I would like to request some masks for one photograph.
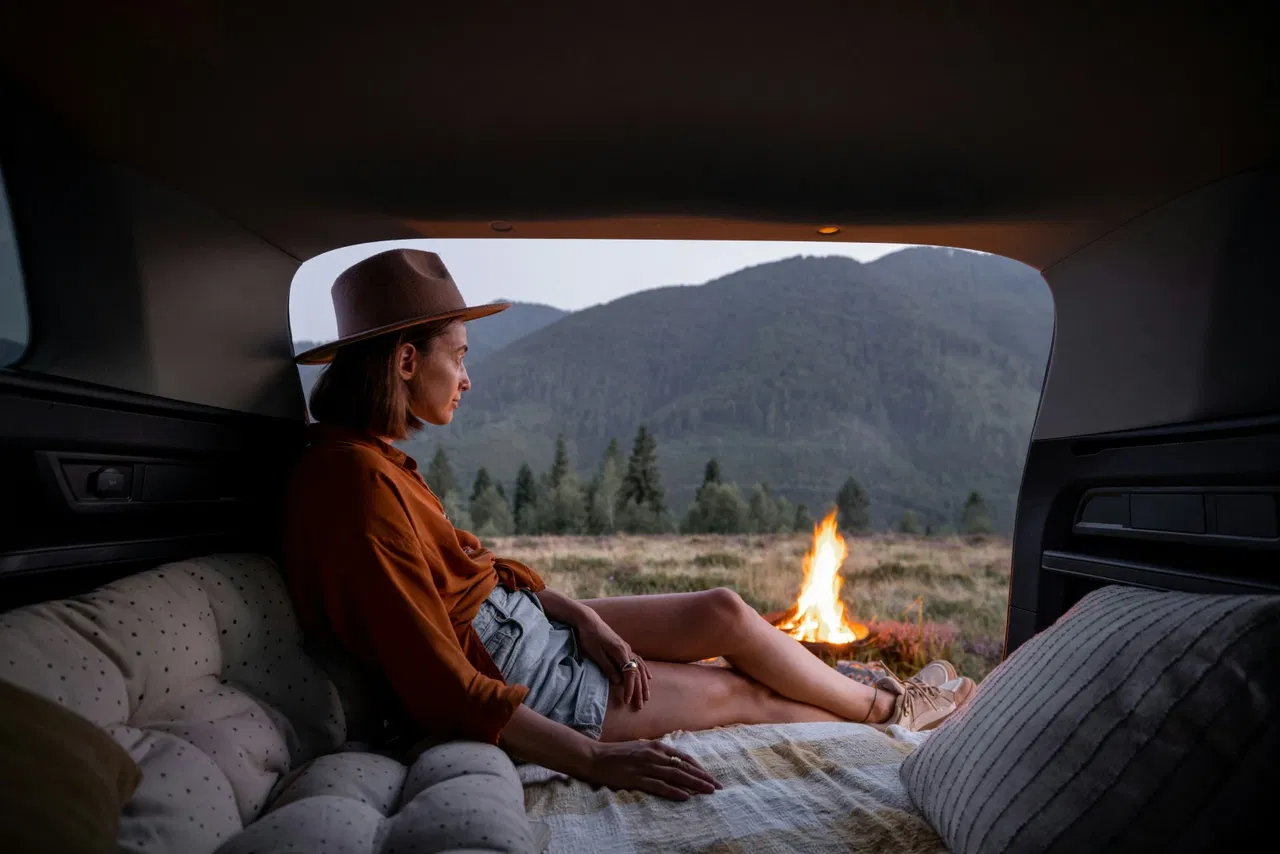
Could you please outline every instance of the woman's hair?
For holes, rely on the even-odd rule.
[[[309,402],[311,414],[318,421],[397,440],[404,439],[422,429],[424,423],[412,413],[406,383],[400,376],[397,355],[403,344],[410,343],[424,356],[430,352],[433,340],[443,334],[455,320],[448,319],[411,327],[398,333],[385,334],[340,348],[332,361],[321,374],[311,392]]]

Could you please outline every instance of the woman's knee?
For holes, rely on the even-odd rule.
[[[720,587],[704,591],[699,594],[704,600],[707,618],[720,626],[733,627],[757,616],[755,612],[736,591],[725,587]]]

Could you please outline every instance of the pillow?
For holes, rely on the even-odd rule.
[[[4,780],[4,795],[0,800],[0,826],[3,830],[5,852],[116,852],[120,814],[141,778],[141,771],[121,745],[96,725],[53,702],[0,679],[0,780]]]
[[[1271,800],[1280,780],[1277,729],[1280,717],[1280,597],[1195,595],[1110,587],[1089,594],[1052,626],[1022,646],[984,681],[971,703],[929,737],[902,765],[901,778],[913,802],[955,854],[976,852],[1189,851],[1229,850],[1230,841],[1268,838]]]

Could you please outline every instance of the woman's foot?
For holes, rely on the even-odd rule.
[[[945,721],[970,699],[976,689],[976,684],[966,676],[946,681],[944,687],[909,680],[904,682],[892,676],[886,676],[877,681],[873,687],[894,697],[893,710],[882,725],[897,725],[912,731],[927,731],[935,728]]]

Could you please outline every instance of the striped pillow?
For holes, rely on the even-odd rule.
[[[955,854],[976,852],[1195,851],[1223,850],[1229,839],[1268,838],[1271,800],[1280,782],[1280,597],[1195,595],[1110,587],[1092,592],[1053,625],[1020,648],[985,680],[970,705],[937,731],[902,764],[901,777],[913,802]]]

